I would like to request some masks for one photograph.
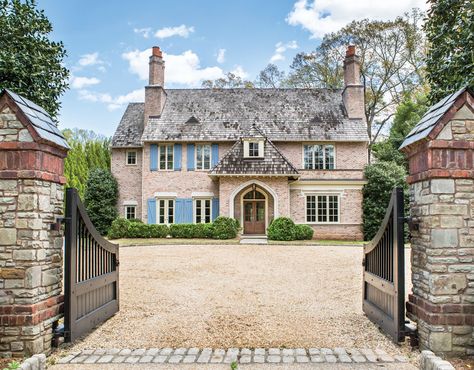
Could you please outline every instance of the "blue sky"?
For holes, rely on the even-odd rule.
[[[258,73],[271,61],[286,70],[297,52],[314,50],[324,33],[337,30],[352,20],[365,18],[380,19],[390,19],[414,7],[424,8],[424,0],[361,0],[357,1],[341,0],[241,0],[237,1],[207,0],[104,1],[78,0],[59,1],[55,0],[38,0],[38,8],[43,9],[55,28],[51,38],[64,42],[68,55],[66,65],[71,71],[70,89],[64,95],[59,119],[61,128],[79,127],[107,135],[112,135],[128,103],[132,101],[143,101],[143,88],[147,81],[147,59],[151,46],[160,46],[166,56],[165,87],[172,88],[200,87],[202,79],[220,77],[223,73],[231,71],[247,79],[254,80]]]

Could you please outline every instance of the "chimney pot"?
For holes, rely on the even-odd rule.
[[[161,47],[155,46],[153,46],[152,49],[152,55],[155,56],[160,57],[161,59],[162,55],[162,52],[160,48]]]
[[[356,51],[355,45],[349,45],[346,51],[346,57],[350,57],[355,55]]]

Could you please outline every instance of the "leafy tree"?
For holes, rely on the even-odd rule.
[[[116,180],[108,170],[98,168],[91,171],[86,186],[84,201],[89,217],[96,228],[102,235],[106,234],[112,223],[118,216],[116,206],[118,198],[118,185]]]
[[[285,78],[285,73],[279,70],[275,64],[268,64],[265,69],[260,72],[255,84],[256,85],[261,88],[274,88],[283,87]]]
[[[8,88],[40,105],[54,117],[58,114],[60,106],[59,97],[64,93],[68,86],[69,71],[63,65],[63,60],[67,55],[62,42],[53,42],[48,37],[52,30],[52,26],[42,10],[36,9],[36,0],[0,0],[0,88]]]
[[[474,86],[474,32],[473,28],[474,16],[474,6],[472,0],[428,0],[430,7],[424,28],[428,42],[428,47],[426,61],[427,79],[431,87],[431,91],[429,96],[431,103],[435,103],[447,95],[466,85]]]
[[[62,131],[71,149],[66,158],[64,171],[67,181],[66,186],[76,188],[81,198],[83,198],[90,171],[97,168],[110,170],[110,139],[94,133],[95,132],[79,129],[67,129]]]
[[[368,165],[365,170],[365,175],[367,182],[363,189],[363,231],[365,240],[371,240],[377,232],[384,218],[393,188],[399,186],[404,188],[405,202],[406,212],[409,203],[408,192],[408,185],[406,182],[406,171],[404,167],[399,165],[394,162],[379,162]]]
[[[229,71],[224,77],[214,80],[204,80],[202,83],[202,87],[207,88],[253,88],[254,84],[250,81],[244,80],[240,77]]]

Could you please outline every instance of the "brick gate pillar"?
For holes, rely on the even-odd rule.
[[[401,146],[409,159],[410,211],[415,228],[412,232],[412,278],[413,288],[407,304],[408,317],[417,322],[420,343],[420,347],[449,355],[474,354],[474,339],[473,335],[474,313],[474,137],[474,101],[472,93],[469,89],[462,89],[431,108]]]
[[[0,357],[22,356],[40,353],[47,353],[51,350],[52,326],[60,317],[62,309],[62,257],[63,241],[60,232],[51,230],[50,226],[63,212],[63,164],[68,148],[64,138],[45,111],[33,103],[7,90],[0,93]]]

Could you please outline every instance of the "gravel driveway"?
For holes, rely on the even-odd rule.
[[[363,315],[361,307],[361,275],[362,247],[296,246],[247,246],[243,245],[125,247],[120,249],[120,312],[82,340],[74,345],[73,349],[98,348],[204,347],[219,348],[244,347],[270,347],[305,348],[310,347],[381,348],[392,354],[403,353],[407,356],[408,348],[394,345]]]

